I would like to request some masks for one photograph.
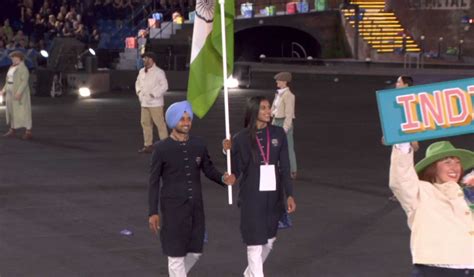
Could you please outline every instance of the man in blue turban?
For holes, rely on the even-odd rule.
[[[167,110],[165,115],[165,119],[167,124],[170,129],[174,129],[176,127],[183,116],[184,113],[187,113],[189,115],[191,122],[193,119],[193,113],[191,104],[187,101],[180,101],[182,102],[177,102],[171,105]]]
[[[185,277],[202,253],[203,247],[205,227],[203,203],[200,175],[200,170],[211,180],[223,186],[228,185],[233,185],[235,181],[235,176],[221,173],[214,167],[203,139],[189,135],[192,124],[193,114],[191,105],[186,101],[175,103],[168,108],[165,116],[168,127],[172,129],[170,137],[155,143],[152,159],[149,192],[149,228],[157,234],[160,229],[160,238],[163,252],[168,258],[169,277]],[[162,185],[159,179],[163,180]]]

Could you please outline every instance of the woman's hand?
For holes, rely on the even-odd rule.
[[[232,143],[230,139],[224,139],[222,142],[222,146],[224,151],[226,152],[226,151],[231,149],[232,147]]]
[[[160,229],[160,216],[156,214],[155,215],[151,215],[149,218],[149,228],[153,233],[158,234],[158,232]]]
[[[287,198],[287,205],[288,209],[287,210],[288,214],[295,212],[296,208],[296,204],[294,198],[291,196]]]
[[[410,143],[412,148],[414,151],[414,152],[418,151],[420,147],[419,148],[419,143],[416,141],[414,141]]]
[[[418,151],[420,147],[418,142],[416,141],[412,141],[414,142],[410,142],[411,148],[412,148],[414,152]],[[384,136],[382,136],[381,141],[382,144],[385,145],[386,145],[385,141]]]

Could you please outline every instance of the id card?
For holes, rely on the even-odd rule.
[[[259,190],[262,191],[276,191],[276,183],[275,166],[273,165],[261,165],[260,168],[260,181]]]

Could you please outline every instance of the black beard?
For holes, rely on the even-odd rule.
[[[185,135],[188,135],[189,134],[189,130],[188,132],[183,131],[179,129],[175,129],[177,133]]]

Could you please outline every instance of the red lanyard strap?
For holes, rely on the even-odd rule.
[[[265,156],[263,149],[263,148],[257,136],[256,140],[258,145],[261,153],[262,158],[264,162],[264,163],[268,165],[270,161],[270,135],[268,126],[266,131],[267,135],[267,155]]]

